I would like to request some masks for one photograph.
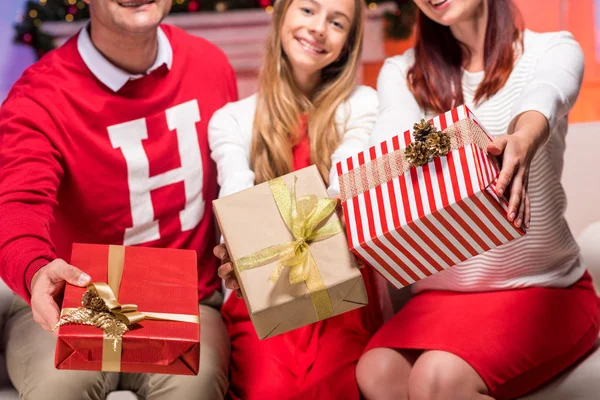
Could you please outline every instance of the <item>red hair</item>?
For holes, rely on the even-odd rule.
[[[463,53],[469,50],[451,34],[450,28],[434,22],[419,10],[418,12],[415,50],[415,63],[408,73],[409,85],[421,108],[438,113],[444,112],[464,103],[461,87],[462,68],[464,64]],[[488,2],[489,7],[484,49],[484,65],[485,75],[475,94],[475,103],[489,98],[499,91],[507,81],[514,65],[515,59],[514,45],[518,41],[522,47],[522,26],[520,14],[511,0],[483,0]]]

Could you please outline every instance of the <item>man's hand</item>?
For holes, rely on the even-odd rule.
[[[51,331],[59,320],[60,308],[56,301],[56,298],[62,296],[66,282],[76,286],[85,287],[90,281],[91,277],[74,266],[67,264],[63,259],[56,259],[39,270],[33,277],[31,284],[31,304],[34,320],[41,325],[44,330]]]

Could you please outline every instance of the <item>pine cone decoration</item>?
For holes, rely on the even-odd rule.
[[[124,333],[128,331],[129,327],[122,321],[110,312],[103,299],[95,291],[88,289],[82,297],[82,307],[67,311],[59,320],[53,330],[61,326],[69,324],[77,324],[93,326],[102,329],[107,337],[115,340],[114,346],[116,346],[116,339],[122,337]]]
[[[445,156],[449,153],[451,146],[451,141],[449,136],[445,133],[440,131],[436,131],[427,137],[425,144],[427,148],[430,155],[434,157]]]
[[[429,160],[429,155],[428,150],[425,144],[420,142],[412,142],[406,147],[405,152],[406,159],[413,165],[418,167],[427,164]]]
[[[60,319],[54,328],[55,329],[61,326],[69,324],[79,324],[92,326],[103,329],[103,330],[109,338],[117,338],[123,336],[123,334],[129,330],[128,326],[110,313],[104,312],[96,312],[90,309],[84,308],[78,308],[65,313]]]
[[[103,299],[96,293],[90,290],[87,290],[82,297],[82,305],[86,308],[90,309],[97,312],[110,312],[106,305]]]
[[[413,136],[415,141],[424,143],[429,135],[437,131],[437,129],[428,121],[421,119],[420,123],[415,123],[413,127]]]

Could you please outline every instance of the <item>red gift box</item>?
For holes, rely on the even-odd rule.
[[[526,232],[521,228],[517,228],[507,219],[508,199],[497,196],[494,187],[500,170],[497,160],[487,154],[486,147],[493,140],[468,107],[463,105],[429,120],[436,135],[436,142],[416,143],[414,132],[418,125],[337,164],[350,249],[359,257],[377,270],[396,287],[403,287],[523,236]],[[441,146],[440,135],[446,137],[446,144]]]
[[[199,367],[199,325],[197,287],[197,271],[196,252],[187,250],[164,249],[99,245],[73,244],[71,263],[90,275],[93,282],[105,282],[111,287],[119,303],[136,305],[139,312],[147,314],[145,319],[135,325],[125,333],[119,343],[106,337],[102,329],[92,326],[69,324],[59,327],[55,359],[55,366],[60,369],[197,375]],[[64,291],[63,311],[80,307],[86,289],[68,285]],[[177,320],[150,320],[151,314]]]

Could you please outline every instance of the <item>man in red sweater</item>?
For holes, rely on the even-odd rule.
[[[211,254],[216,240],[211,205],[217,190],[215,167],[209,156],[206,127],[214,111],[238,97],[234,74],[224,54],[213,45],[160,22],[170,11],[171,0],[84,0],[90,5],[91,21],[78,35],[28,69],[14,86],[0,109],[0,274],[19,298],[14,301],[5,329],[7,361],[11,379],[23,398],[42,399],[102,399],[116,388],[133,390],[143,397],[170,399],[201,395],[203,399],[222,398],[226,392],[229,340],[218,310],[222,298],[215,259]],[[126,374],[54,370],[53,361],[56,338],[49,332],[59,319],[59,299],[66,282],[84,287],[91,278],[68,263],[72,242],[119,244],[192,249],[198,252],[198,288],[202,329],[200,371],[197,377]]]

